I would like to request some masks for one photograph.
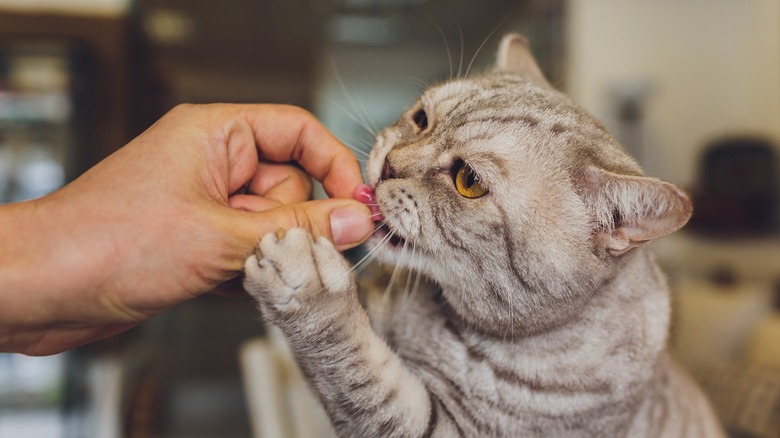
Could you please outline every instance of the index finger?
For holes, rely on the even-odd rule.
[[[310,113],[298,107],[286,105],[252,105],[247,112],[248,122],[252,128],[260,157],[267,160],[279,162],[295,161],[309,174],[321,182],[326,192],[332,197],[351,198],[355,187],[363,181],[357,158],[340,142]]]

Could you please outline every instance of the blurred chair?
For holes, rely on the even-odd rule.
[[[776,155],[772,142],[764,138],[736,136],[717,140],[710,144],[701,157],[697,187],[693,190],[694,214],[688,229],[699,233],[717,237],[758,236],[769,234],[777,231],[778,193],[778,167]]]
[[[240,353],[242,371],[252,429],[254,438],[330,438],[336,436],[324,409],[302,374],[281,332],[276,327],[269,327],[267,336],[247,341],[242,347]]]

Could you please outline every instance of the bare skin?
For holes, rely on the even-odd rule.
[[[310,114],[296,107],[275,105],[188,105],[175,108],[137,138],[62,189],[38,200],[0,206],[0,350],[37,355],[51,354],[119,333],[174,305],[207,292],[239,275],[260,236],[282,228],[304,227],[333,241],[340,250],[355,246],[367,237],[372,228],[369,209],[351,198],[354,189],[362,180],[356,158]],[[319,180],[333,199],[309,201],[311,190],[309,175]]]

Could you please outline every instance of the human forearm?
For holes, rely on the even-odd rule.
[[[18,351],[34,354],[53,353],[72,344],[67,340],[72,336],[95,330],[95,322],[105,314],[99,299],[98,286],[108,274],[106,267],[110,264],[110,254],[96,254],[95,245],[91,245],[86,211],[75,214],[74,208],[59,193],[33,201],[0,206],[0,351]],[[101,327],[107,333],[115,330],[106,327]],[[93,338],[104,337],[97,333],[91,333]]]
[[[39,276],[42,264],[40,260],[46,252],[39,252],[44,243],[49,226],[42,219],[41,200],[27,202],[4,205],[0,205],[0,322],[3,328],[14,325],[34,323],[39,317],[35,316],[43,310],[32,305],[44,281],[44,276]]]

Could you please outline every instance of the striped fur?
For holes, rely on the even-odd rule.
[[[429,89],[397,122],[379,134],[366,171],[388,226],[368,242],[381,260],[405,270],[366,287],[360,300],[348,265],[326,239],[313,240],[304,230],[289,230],[285,237],[266,236],[246,265],[246,288],[256,297],[265,316],[284,331],[302,369],[320,397],[341,436],[489,436],[570,437],[611,436],[650,437],[723,436],[703,395],[665,353],[670,312],[667,285],[653,258],[642,243],[675,231],[689,219],[691,206],[686,195],[673,185],[646,176],[600,124],[546,83],[521,36],[508,35],[502,42],[495,71],[477,77],[453,80]],[[453,186],[453,166],[467,162],[489,189],[488,195],[472,199],[461,196]],[[421,109],[427,115],[427,125],[419,126],[414,117]],[[388,244],[387,231],[402,240]]]

